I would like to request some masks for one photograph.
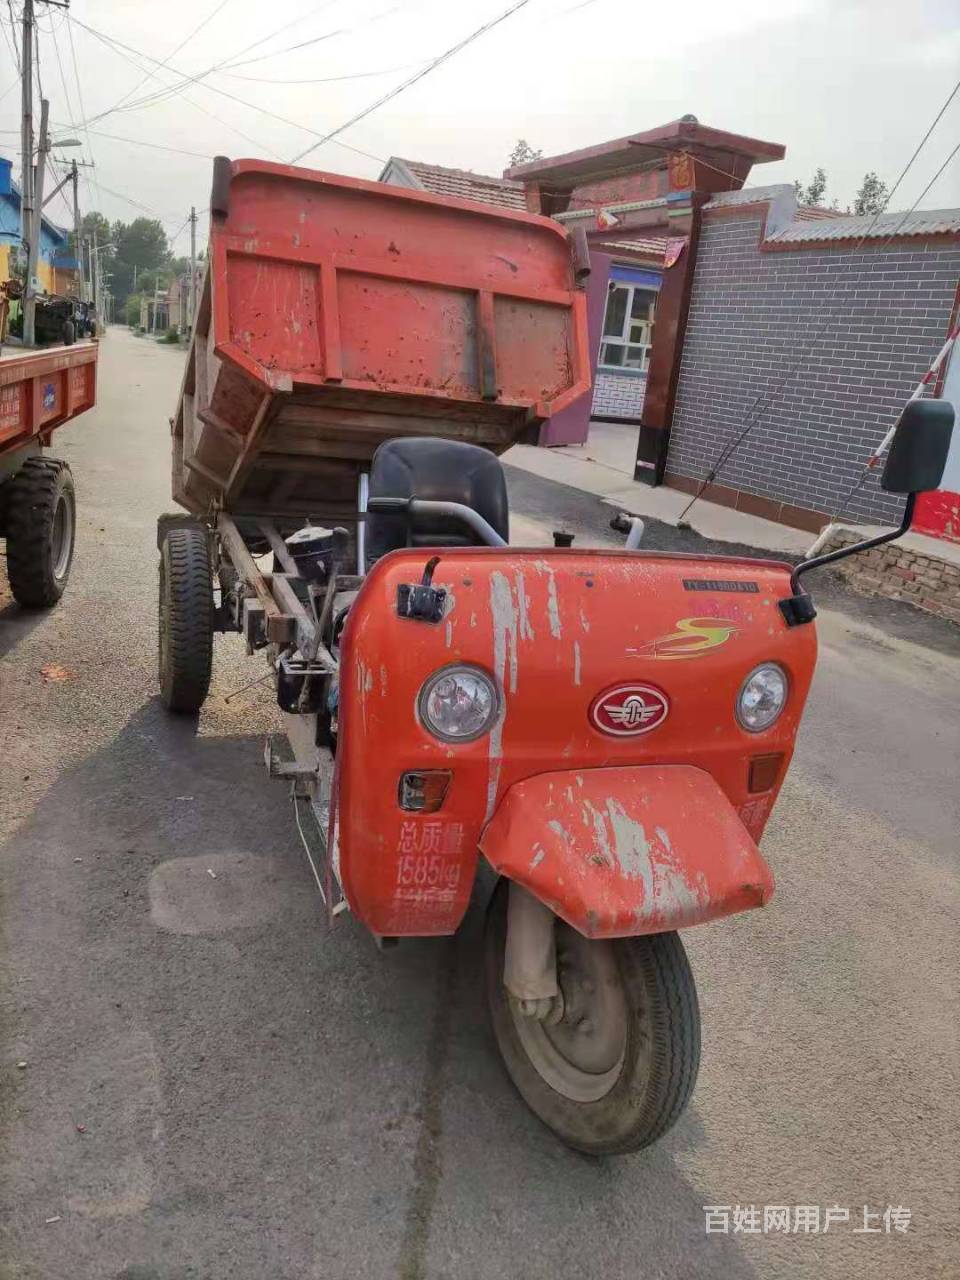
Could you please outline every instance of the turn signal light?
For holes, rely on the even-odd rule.
[[[773,788],[781,771],[784,759],[784,753],[773,753],[752,757],[750,761],[748,783],[748,788],[751,793],[764,792]]]
[[[400,776],[398,790],[398,802],[401,809],[412,812],[433,813],[441,808],[453,773],[448,770],[408,771]]]

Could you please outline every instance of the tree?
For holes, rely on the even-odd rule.
[[[115,224],[114,231],[117,242],[117,257],[131,266],[135,265],[139,268],[156,269],[166,265],[170,258],[170,253],[165,231],[159,220],[141,217],[126,225],[121,223]]]
[[[797,199],[800,204],[817,207],[823,207],[825,202],[825,196],[827,184],[827,175],[823,167],[818,167],[808,186],[804,187],[800,181],[795,180],[794,187]]]
[[[512,167],[541,159],[543,155],[542,150],[533,148],[525,139],[519,138],[509,157],[509,166]]]
[[[871,171],[865,174],[854,201],[853,212],[858,215],[876,215],[883,211],[889,199],[889,191],[885,183],[881,181],[875,172]]]

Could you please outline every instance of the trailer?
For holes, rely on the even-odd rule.
[[[70,465],[47,454],[54,430],[92,407],[96,400],[97,342],[86,341],[34,350],[11,345],[0,348],[0,535],[6,538],[7,574],[14,599],[24,608],[45,608],[57,603],[66,586],[73,558],[76,522],[76,496]]]

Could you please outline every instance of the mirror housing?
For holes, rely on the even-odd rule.
[[[941,399],[916,399],[907,403],[897,424],[880,482],[884,491],[901,494],[919,493],[937,489],[941,482],[950,444],[955,416],[953,405]]]

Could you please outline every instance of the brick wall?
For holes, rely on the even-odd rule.
[[[636,417],[639,421],[643,405],[646,383],[646,376],[638,373],[619,373],[598,369],[594,373],[594,389],[592,405],[592,416]]]
[[[867,595],[904,600],[922,609],[960,624],[960,565],[919,550],[914,546],[895,541],[866,552],[856,554],[836,563],[832,568],[856,589]],[[832,534],[821,550],[828,551],[860,541],[862,534],[842,527]]]
[[[960,242],[916,237],[887,244],[869,241],[860,248],[819,242],[799,248],[760,250],[763,210],[753,207],[705,213],[685,339],[667,463],[668,472],[694,480],[703,479],[722,447],[742,430],[746,415],[759,394],[772,400],[751,433],[718,474],[718,483],[751,495],[830,514],[837,512],[869,454],[887,431],[944,340],[960,274]],[[903,500],[879,491],[875,474],[845,509],[849,517],[880,523],[896,523]],[[801,347],[814,343],[800,373],[780,391],[777,384]]]

